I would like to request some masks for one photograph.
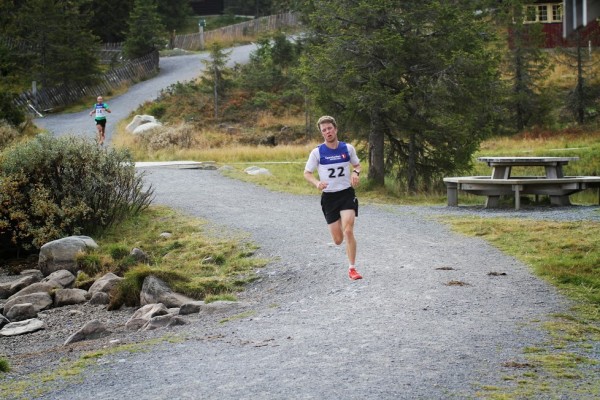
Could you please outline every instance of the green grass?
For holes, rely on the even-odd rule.
[[[139,294],[144,278],[149,275],[155,275],[169,284],[173,290],[196,299],[203,299],[207,296],[233,295],[236,291],[242,290],[245,284],[255,279],[254,270],[267,264],[267,260],[253,257],[256,247],[241,237],[226,239],[207,228],[206,222],[185,216],[167,208],[159,207],[152,207],[140,215],[105,233],[96,239],[100,247],[96,256],[100,259],[109,259],[113,262],[103,262],[104,268],[97,275],[105,274],[107,267],[124,276],[125,280],[121,282],[118,293],[111,307],[118,307],[122,304],[133,306],[139,301]],[[130,257],[125,255],[124,249],[141,248],[149,257],[149,263],[132,263]],[[161,237],[162,232],[169,232],[171,237]]]

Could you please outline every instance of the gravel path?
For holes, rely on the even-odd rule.
[[[160,58],[160,73],[151,79],[140,82],[129,88],[127,92],[122,95],[112,98],[101,92],[97,95],[103,95],[111,110],[107,117],[106,134],[106,144],[110,144],[116,126],[118,122],[129,117],[130,113],[146,101],[151,101],[157,98],[162,90],[175,83],[189,81],[199,76],[204,68],[201,60],[208,59],[208,52],[186,55]],[[92,107],[93,101],[87,110],[75,113],[65,114],[48,114],[43,118],[34,119],[34,123],[39,127],[48,131],[57,136],[69,134],[74,134],[94,139],[96,134],[94,119],[88,115]],[[251,44],[231,48],[228,65],[232,66],[236,63],[245,63],[249,58],[250,53],[256,49],[256,45]]]
[[[488,212],[477,208],[450,209],[443,207],[362,206],[355,230],[359,246],[358,266],[365,279],[351,282],[347,276],[344,248],[332,244],[318,205],[318,196],[300,196],[276,193],[222,176],[219,172],[188,169],[148,168],[146,179],[156,187],[156,201],[195,216],[205,218],[225,232],[242,233],[261,247],[258,256],[273,257],[273,262],[258,272],[261,278],[240,295],[244,313],[239,310],[225,323],[198,320],[175,331],[187,339],[179,343],[162,344],[145,353],[121,353],[103,358],[96,367],[86,370],[82,382],[57,389],[42,399],[380,399],[439,399],[472,397],[481,385],[506,385],[501,376],[515,374],[505,363],[522,360],[523,348],[541,343],[546,338],[539,327],[549,313],[565,311],[569,304],[551,287],[533,276],[526,266],[478,239],[457,235],[431,217],[437,214],[530,215],[525,211]],[[599,218],[595,207],[574,207],[563,209],[542,209],[531,214],[536,217],[556,219]],[[466,282],[466,286],[448,286],[451,280]],[[489,276],[489,272],[507,273],[501,276]]]

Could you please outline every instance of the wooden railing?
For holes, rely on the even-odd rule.
[[[132,82],[141,80],[150,77],[158,72],[159,62],[159,55],[157,51],[138,59],[128,61],[123,65],[108,72],[103,75],[98,83],[94,85],[79,84],[65,85],[54,88],[43,88],[34,93],[31,91],[24,92],[15,99],[17,105],[24,108],[28,108],[29,103],[38,111],[49,111],[55,108],[68,105],[88,96],[95,96],[106,93],[117,88],[127,82]]]
[[[203,45],[205,47],[212,42],[219,41],[233,41],[255,36],[264,32],[274,31],[286,27],[293,27],[299,25],[299,16],[295,13],[290,12],[288,13],[280,14],[262,17],[241,23],[217,29],[204,32],[203,36],[199,33],[183,35],[176,35],[172,43],[173,47],[191,51],[202,50]]]

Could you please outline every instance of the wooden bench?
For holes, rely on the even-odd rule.
[[[515,209],[520,209],[520,196],[529,194],[538,195],[549,195],[552,205],[563,206],[570,205],[569,195],[591,188],[600,188],[600,176],[568,176],[560,178],[549,178],[540,176],[528,177],[510,177],[510,179],[496,179],[489,176],[471,176],[467,177],[449,177],[443,179],[447,189],[448,206],[458,206],[458,190],[477,195],[487,196],[485,208],[491,208],[498,207],[499,196],[515,196]]]

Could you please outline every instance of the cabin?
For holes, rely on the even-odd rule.
[[[542,29],[545,34],[544,48],[569,47],[574,47],[576,44],[576,38],[575,34],[571,34],[566,38],[563,37],[563,20],[564,16],[563,1],[533,1],[525,6],[525,24],[543,24]],[[600,26],[597,18],[589,23],[584,27],[580,28],[577,32],[581,35],[582,43],[586,46],[596,47],[600,46]]]

